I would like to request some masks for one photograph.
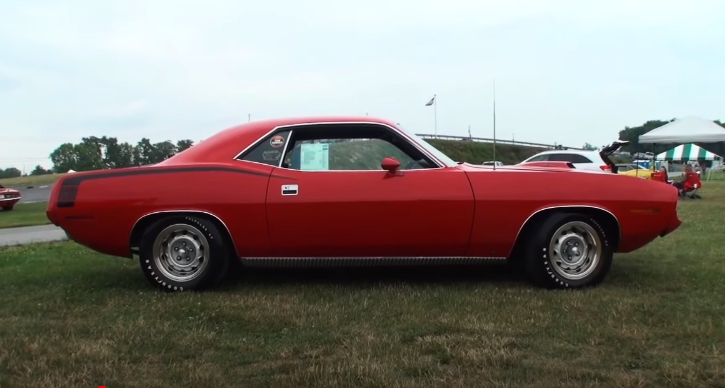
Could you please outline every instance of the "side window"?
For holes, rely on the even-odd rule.
[[[242,160],[266,164],[272,166],[279,166],[281,158],[288,140],[290,132],[289,130],[277,132],[269,136],[249,150],[239,158]]]
[[[582,155],[576,154],[572,154],[569,156],[572,156],[572,163],[592,163],[592,160]]]
[[[539,155],[532,158],[527,161],[528,162],[534,162],[543,161],[547,161],[549,157],[549,154],[542,154],[544,155]]]
[[[384,158],[393,157],[401,163],[401,170],[421,169],[438,167],[434,162],[405,138],[386,127],[375,124],[320,124],[322,125],[296,128],[292,131],[281,167],[305,171],[330,171],[351,170],[363,171],[382,170],[381,164]]]
[[[581,155],[577,154],[569,154],[560,153],[556,154],[551,154],[549,161],[561,161],[575,163],[592,163],[592,161],[585,157]]]
[[[552,161],[557,161],[572,162],[570,155],[566,154],[562,154],[558,153],[559,154],[550,154],[549,156],[549,160]]]
[[[401,169],[408,169],[421,168],[419,163],[392,144],[384,140],[378,139],[343,139],[333,138],[329,139],[303,140],[295,143],[294,147],[288,150],[283,165],[289,168],[305,171],[348,170],[382,170],[381,165],[382,160],[387,157],[393,157],[401,162]]]
[[[593,163],[592,160],[583,155],[575,154],[570,155],[573,156],[572,161],[572,163]]]

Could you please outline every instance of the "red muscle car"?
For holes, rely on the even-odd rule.
[[[62,177],[53,187],[46,214],[51,222],[65,230],[71,240],[104,254],[139,259],[144,275],[153,284],[170,291],[198,290],[211,287],[224,277],[233,261],[245,266],[334,266],[460,264],[519,261],[535,285],[551,288],[575,288],[598,284],[608,272],[614,252],[631,252],[675,230],[682,224],[677,214],[678,193],[674,187],[604,172],[583,171],[563,165],[549,167],[524,165],[496,167],[457,163],[414,134],[390,121],[365,117],[282,119],[254,122],[227,129],[156,165],[78,173]]]
[[[4,186],[0,185],[0,208],[5,211],[11,211],[16,203],[20,201],[21,195],[19,191],[13,189],[2,187]]]

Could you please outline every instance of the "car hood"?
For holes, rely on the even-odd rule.
[[[6,188],[0,188],[0,194],[4,194],[8,193],[15,194],[19,194],[20,192],[18,190]]]

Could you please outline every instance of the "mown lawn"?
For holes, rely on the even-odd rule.
[[[610,275],[601,286],[585,291],[546,291],[533,288],[516,275],[501,268],[405,270],[255,270],[238,276],[216,291],[196,294],[165,294],[151,290],[133,261],[102,256],[69,242],[0,249],[0,387],[281,387],[691,387],[725,387],[725,248],[721,240],[725,230],[725,182],[707,182],[703,200],[684,200],[680,207],[684,224],[679,230],[636,253],[617,256]]]
[[[30,203],[26,204],[21,202],[15,205],[13,211],[6,211],[0,210],[0,229],[16,227],[50,224],[46,214],[47,202]]]

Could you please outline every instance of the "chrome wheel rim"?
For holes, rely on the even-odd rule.
[[[549,255],[553,269],[561,276],[568,280],[578,280],[584,278],[592,273],[597,266],[601,256],[602,250],[602,245],[600,237],[597,233],[589,224],[579,221],[573,221],[565,224],[558,228],[551,239],[549,246]]]
[[[165,276],[171,280],[179,282],[188,282],[201,274],[207,266],[209,261],[209,244],[205,236],[199,229],[187,224],[174,224],[163,229],[156,238],[153,247],[153,257],[158,270]]]

